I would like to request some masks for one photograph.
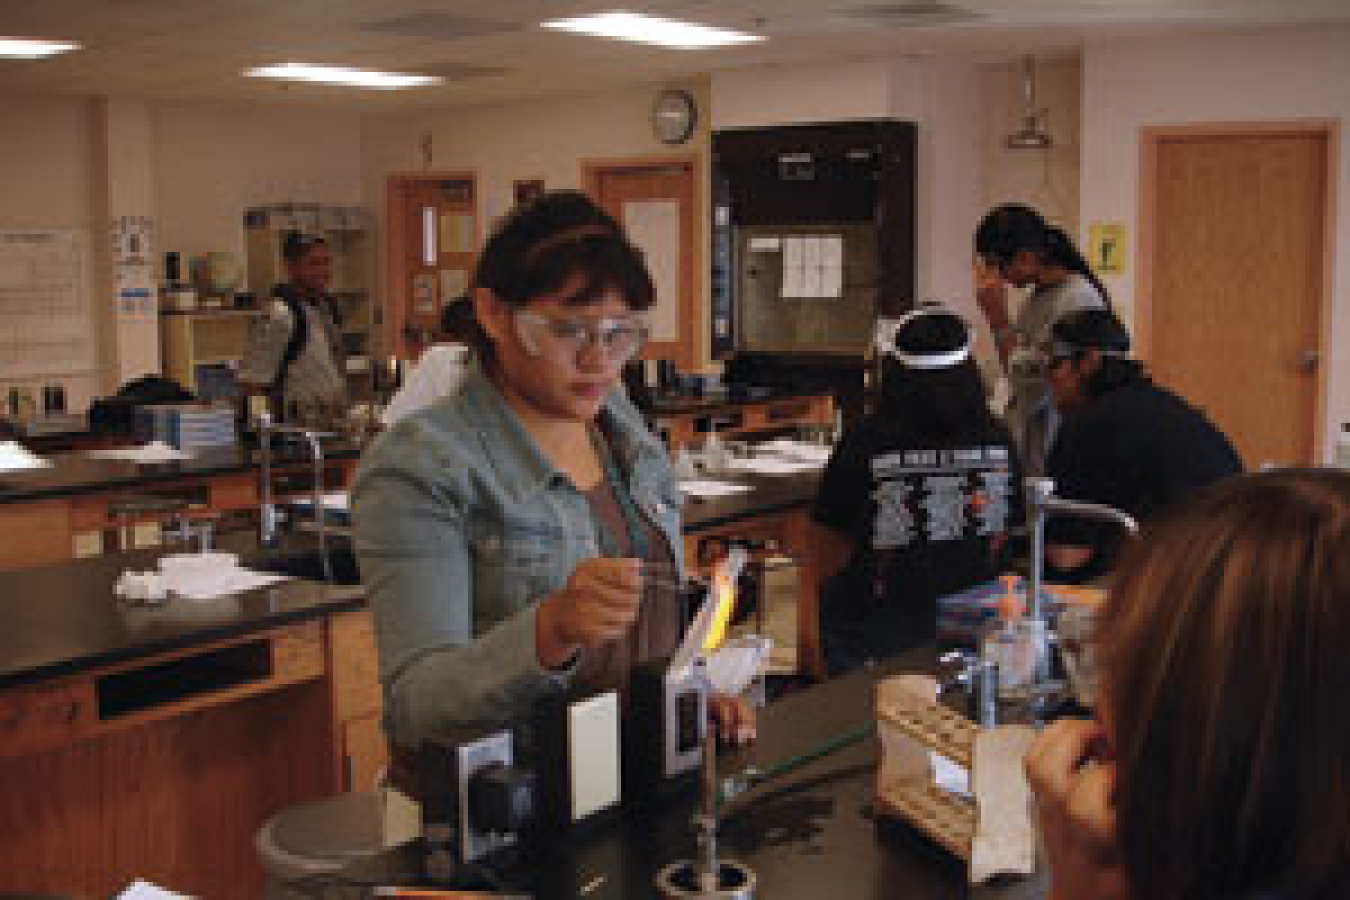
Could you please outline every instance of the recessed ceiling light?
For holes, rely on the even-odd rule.
[[[439,83],[443,80],[437,76],[405,74],[300,63],[286,63],[275,65],[259,67],[244,71],[246,76],[380,89],[397,89],[426,86]]]
[[[681,49],[694,49],[762,41],[763,37],[742,32],[623,11],[614,11],[594,15],[543,22],[542,27]]]
[[[82,46],[79,43],[0,37],[0,58],[36,59],[78,49]]]

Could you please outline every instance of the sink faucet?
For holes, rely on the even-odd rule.
[[[1051,515],[1076,516],[1115,524],[1130,536],[1137,536],[1139,529],[1136,519],[1124,512],[1108,505],[1070,500],[1053,496],[1055,484],[1052,479],[1032,477],[1025,480],[1025,495],[1029,516],[1032,541],[1031,546],[1030,575],[1027,588],[1030,602],[1029,616],[1033,621],[1045,623],[1041,594],[1044,566],[1044,535],[1046,520]],[[1048,657],[1043,656],[1038,665],[1038,683],[1048,678]]]
[[[260,445],[260,473],[259,538],[261,546],[271,549],[278,545],[278,517],[272,480],[272,438],[274,434],[293,434],[303,438],[312,464],[312,499],[317,529],[320,559],[324,579],[329,582],[334,581],[327,548],[323,476],[324,456],[320,438],[322,433],[296,426],[274,423],[269,412],[260,412],[256,418]]]

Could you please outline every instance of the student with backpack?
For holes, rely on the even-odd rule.
[[[332,256],[324,237],[290,231],[283,240],[282,255],[289,280],[273,289],[273,297],[251,328],[249,344],[240,367],[239,379],[247,394],[267,396],[273,417],[280,421],[316,427],[330,427],[347,416],[350,407],[339,319],[334,301],[327,292],[332,268]]]

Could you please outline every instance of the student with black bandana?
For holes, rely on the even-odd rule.
[[[812,510],[811,564],[803,569],[820,573],[817,597],[820,645],[798,648],[807,669],[816,677],[839,674],[853,667],[936,639],[937,599],[994,578],[999,572],[996,550],[1006,530],[1019,519],[1022,508],[1020,466],[1007,428],[989,411],[981,378],[972,358],[970,332],[963,318],[937,307],[923,307],[903,318],[884,347],[881,387],[878,407],[846,432],[825,468]]]
[[[1129,357],[1130,339],[1125,327],[1107,310],[1078,310],[1054,322],[1046,352],[1053,399],[1064,418],[1047,459],[1047,475],[1055,482],[1057,495],[1070,499],[1111,505],[1144,522],[1206,483],[1242,472],[1242,461],[1225,435],[1197,409],[1176,394],[1152,382],[1141,363]],[[1116,526],[1065,518],[1052,518],[1047,524],[1047,559],[1057,580],[1084,581],[1100,576],[1113,566],[1120,535]]]

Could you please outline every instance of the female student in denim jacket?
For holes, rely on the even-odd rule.
[[[578,192],[553,192],[518,208],[502,221],[480,255],[472,292],[477,346],[458,391],[399,422],[378,438],[362,461],[352,495],[357,554],[374,613],[387,708],[385,726],[396,747],[415,748],[422,740],[460,725],[515,726],[522,739],[535,700],[566,687],[623,688],[632,665],[672,653],[680,638],[681,499],[664,449],[618,386],[622,366],[643,347],[654,290],[641,256],[609,216]],[[725,737],[744,741],[753,736],[753,714],[740,702],[720,698],[713,706]]]

